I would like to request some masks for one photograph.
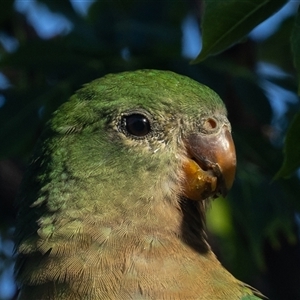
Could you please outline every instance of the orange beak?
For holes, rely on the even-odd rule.
[[[183,183],[183,192],[185,197],[196,201],[205,199],[212,196],[225,195],[231,187],[234,181],[236,166],[236,156],[234,144],[231,134],[227,127],[224,125],[218,133],[210,134],[196,133],[190,134],[186,142],[187,151],[189,156],[184,163],[183,168],[185,176]]]

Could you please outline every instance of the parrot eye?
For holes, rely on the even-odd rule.
[[[125,127],[128,133],[135,136],[140,137],[146,136],[151,130],[151,128],[149,120],[144,115],[136,113],[129,115],[124,117],[125,125]]]

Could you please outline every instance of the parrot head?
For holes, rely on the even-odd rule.
[[[235,173],[236,159],[230,124],[226,116],[225,106],[217,94],[207,87],[186,77],[171,72],[151,70],[139,70],[139,71],[108,75],[86,85],[79,91],[55,113],[49,128],[54,138],[50,143],[57,148],[60,155],[57,159],[64,171],[65,177],[72,177],[75,181],[84,182],[89,186],[89,199],[84,195],[82,209],[91,208],[85,201],[90,201],[93,208],[102,213],[104,207],[113,209],[116,215],[130,216],[134,212],[145,214],[159,210],[166,211],[160,206],[167,203],[182,210],[182,203],[199,202],[190,204],[201,210],[200,220],[205,220],[206,200],[226,194],[233,182]],[[82,201],[72,199],[77,205]],[[67,206],[70,210],[73,205],[68,202]],[[78,190],[78,195],[83,192]]]
[[[66,284],[77,290],[93,277],[95,289],[89,288],[86,293],[110,293],[105,281],[110,280],[111,290],[118,290],[121,284],[128,294],[133,289],[139,290],[141,286],[125,285],[136,275],[149,277],[149,294],[156,284],[177,284],[184,270],[201,270],[195,278],[208,278],[206,263],[197,253],[205,253],[214,260],[205,238],[205,210],[207,201],[220,195],[225,195],[232,186],[235,174],[236,160],[230,125],[224,104],[217,94],[207,87],[186,77],[168,71],[148,70],[139,70],[107,75],[84,86],[55,112],[40,139],[25,177],[19,200],[19,216],[16,231],[18,257],[16,267],[17,278],[24,286],[47,285],[51,282],[57,282],[64,294]],[[187,296],[191,282],[189,276],[180,283]],[[168,264],[164,271],[158,275],[159,264]],[[29,286],[27,294],[31,296],[32,291]],[[42,287],[35,295],[42,295]],[[197,251],[189,251],[190,247]]]
[[[169,71],[147,70],[107,75],[84,86],[54,113],[39,142],[25,178],[20,199],[20,231],[17,227],[21,240],[35,232],[47,236],[57,231],[60,219],[73,218],[98,222],[129,220],[134,220],[143,216],[150,216],[151,222],[161,226],[162,219],[166,225],[175,221],[173,231],[182,230],[182,224],[185,214],[189,215],[187,223],[193,223],[202,233],[205,220],[205,209],[207,201],[219,195],[225,195],[232,185],[235,173],[236,159],[230,124],[226,116],[226,109],[222,101],[216,93],[207,87],[186,77]],[[30,227],[27,232],[24,228]]]
[[[83,88],[56,112],[50,124],[50,128],[57,135],[61,135],[60,143],[68,153],[67,168],[76,177],[86,178],[100,175],[107,181],[109,189],[114,186],[115,192],[120,192],[123,196],[136,194],[136,199],[151,197],[158,193],[163,193],[162,198],[172,198],[178,200],[182,197],[192,200],[199,201],[226,194],[232,185],[235,173],[236,161],[234,145],[232,140],[230,123],[227,119],[225,106],[216,93],[204,86],[186,77],[171,72],[151,70],[139,70],[139,71],[108,75],[89,84]]]

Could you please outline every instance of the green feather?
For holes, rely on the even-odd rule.
[[[182,165],[187,153],[185,145],[187,136],[192,133],[208,134],[203,120],[213,116],[217,124],[229,126],[224,105],[218,95],[207,87],[188,78],[171,72],[152,70],[142,70],[109,75],[85,85],[54,113],[39,141],[25,176],[18,202],[19,212],[16,228],[16,249],[17,253],[16,272],[21,290],[19,299],[201,299],[220,299],[224,300],[257,299],[254,292],[224,269],[213,254],[206,240],[205,227],[205,201],[195,201],[184,198],[181,193]],[[124,120],[133,115],[141,115],[150,122],[150,131],[144,136],[136,136],[130,133]]]

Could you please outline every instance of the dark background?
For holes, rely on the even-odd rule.
[[[296,173],[287,179],[273,179],[283,163],[283,142],[288,127],[299,107],[299,100],[296,94],[297,82],[290,46],[290,37],[299,1],[293,1],[291,11],[276,19],[277,25],[271,24],[272,29],[265,27],[220,54],[210,57],[198,64],[190,64],[191,60],[196,57],[200,48],[199,29],[203,12],[203,1],[199,0],[134,0],[86,1],[87,12],[80,12],[74,3],[66,0],[45,0],[33,1],[36,13],[29,13],[23,1],[4,0],[0,4],[0,299],[12,299],[14,292],[11,271],[13,263],[12,250],[12,236],[16,215],[15,198],[27,160],[42,129],[52,112],[83,84],[108,73],[145,68],[165,69],[186,75],[213,88],[226,103],[232,125],[238,160],[237,176],[232,190],[226,199],[215,200],[209,213],[208,222],[211,244],[222,263],[238,278],[256,287],[273,300],[300,300],[300,246],[299,239],[300,181]],[[35,19],[41,19],[42,26],[36,23]]]

